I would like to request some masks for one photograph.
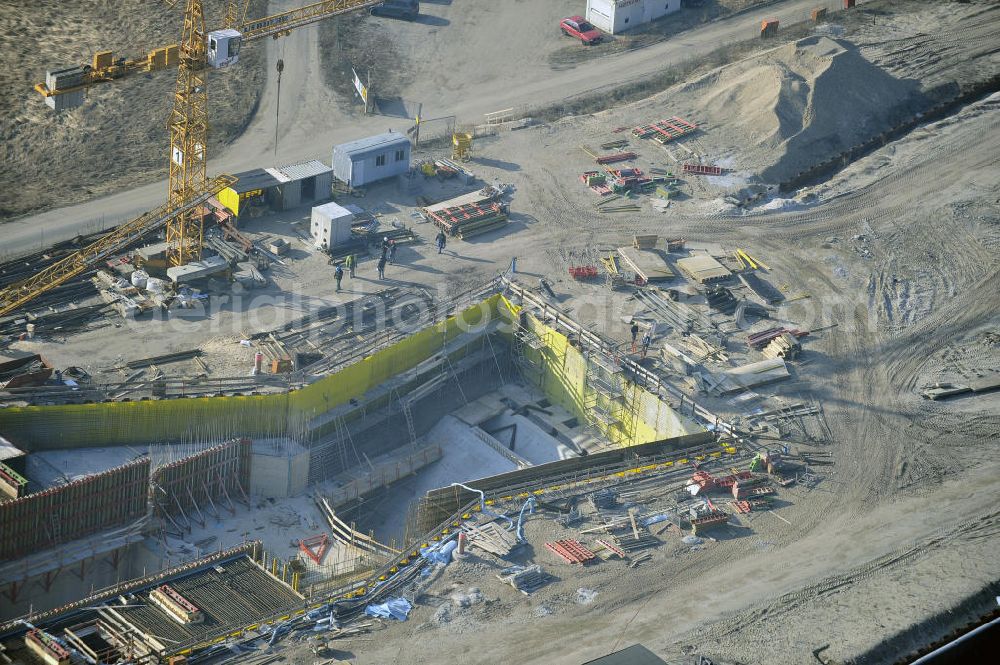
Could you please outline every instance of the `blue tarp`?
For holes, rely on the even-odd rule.
[[[646,527],[659,522],[666,521],[669,517],[665,514],[657,514],[644,518],[640,520],[641,524]]]
[[[400,621],[405,621],[412,606],[405,598],[400,597],[388,599],[385,603],[368,605],[365,609],[365,614],[375,617],[389,618],[393,618]]]
[[[457,547],[457,542],[454,540],[450,540],[442,545],[437,545],[420,549],[421,555],[427,560],[434,563],[441,563],[447,565],[452,561],[453,552]]]

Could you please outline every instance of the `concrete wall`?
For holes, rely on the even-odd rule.
[[[305,491],[308,480],[310,454],[308,449],[292,439],[280,438],[254,441],[252,447],[250,493],[254,497],[273,498],[283,498],[299,495]]]
[[[146,551],[142,543],[132,543],[115,551],[109,552],[68,565],[64,568],[57,567],[43,573],[25,576],[13,581],[20,593],[13,594],[9,581],[3,583],[0,593],[0,622],[22,617],[30,612],[43,612],[76,601],[96,590],[141,576],[147,571],[158,570],[160,566],[145,556]]]
[[[245,436],[252,439],[285,436],[289,429],[362,395],[391,377],[411,369],[437,352],[443,345],[495,313],[499,296],[494,296],[448,319],[431,326],[301,389],[281,394],[192,398],[46,406],[0,408],[0,430],[27,452],[60,449],[222,439]]]
[[[564,407],[582,420],[590,422],[612,442],[624,446],[640,444],[705,431],[700,425],[673,410],[668,404],[638,385],[619,379],[622,395],[621,401],[610,401],[603,395],[592,389],[588,382],[588,367],[591,361],[568,341],[567,337],[528,314],[525,318],[526,327],[543,342],[540,350],[525,348],[525,359],[540,368],[535,377],[536,385],[554,402]],[[594,405],[608,410],[617,422],[611,425],[591,420],[590,413]],[[507,314],[514,320],[518,320],[520,308],[504,299]]]
[[[150,460],[146,458],[54,488],[28,495],[16,500],[0,503],[0,561],[16,558],[99,530],[134,521],[146,513],[149,482]]]

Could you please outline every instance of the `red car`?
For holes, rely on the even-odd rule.
[[[583,44],[588,45],[592,45],[601,41],[602,37],[602,33],[596,29],[581,16],[573,16],[568,18],[564,18],[560,23],[560,28],[563,35],[580,39]]]

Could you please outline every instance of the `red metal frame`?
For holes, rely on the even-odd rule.
[[[317,564],[320,564],[329,546],[329,536],[325,533],[299,540],[299,548]]]
[[[546,548],[555,553],[571,564],[583,564],[596,558],[594,553],[582,545],[579,541],[572,539],[564,539],[551,542],[545,544]]]
[[[682,167],[683,172],[698,175],[706,175],[713,176],[722,175],[724,171],[723,168],[715,166],[684,163]]]

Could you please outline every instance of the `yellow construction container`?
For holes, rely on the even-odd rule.
[[[106,69],[112,65],[113,59],[112,51],[102,51],[94,54],[92,65],[94,70],[102,70]]]
[[[239,207],[240,195],[232,188],[225,188],[218,193],[217,198],[222,205],[233,213],[233,215],[239,216]]]

